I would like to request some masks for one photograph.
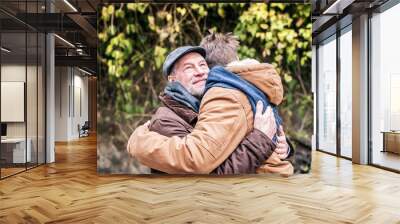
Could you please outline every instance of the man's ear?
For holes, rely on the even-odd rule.
[[[172,75],[169,75],[168,77],[168,81],[171,82],[176,80],[176,76]]]

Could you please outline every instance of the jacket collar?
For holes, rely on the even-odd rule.
[[[163,104],[174,112],[180,117],[188,123],[194,125],[197,121],[198,114],[188,107],[182,104],[175,100],[170,96],[165,94],[166,93],[161,93],[159,97],[159,98]]]
[[[168,83],[164,90],[164,93],[169,96],[174,100],[187,107],[197,113],[198,113],[200,104],[200,101],[189,92],[180,82],[174,81]]]

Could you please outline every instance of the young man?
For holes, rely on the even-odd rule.
[[[146,126],[138,127],[132,135],[129,141],[128,147],[128,151],[136,157],[139,161],[145,165],[151,164],[152,167],[168,173],[210,173],[224,161],[229,157],[245,136],[253,130],[253,112],[250,104],[245,94],[239,90],[220,87],[214,87],[205,93],[200,105],[198,121],[191,133],[182,138],[177,136],[167,137],[154,132],[150,132]],[[194,86],[200,88],[204,80],[201,75],[198,76],[194,75],[195,79],[187,79],[187,75],[192,71],[197,72],[201,71],[201,65],[195,65],[188,63],[183,63],[183,67],[177,71],[181,77],[181,81],[189,80]],[[168,57],[164,67],[165,74],[170,75],[174,65],[178,58],[173,58],[172,63],[168,63]],[[256,80],[261,78],[259,73],[248,78]],[[267,70],[273,75],[277,76],[276,72],[269,66]],[[265,89],[262,83],[260,87]]]
[[[219,33],[211,33],[203,38],[200,44],[200,46],[206,49],[206,60],[211,68],[218,66],[223,66],[231,72],[241,74],[241,77],[245,79],[249,76],[255,76],[255,74],[264,72],[263,68],[267,67],[272,65],[261,63],[254,59],[249,59],[239,60],[238,53],[239,42],[236,37],[229,33],[225,34]],[[278,127],[283,134],[281,136],[277,136],[277,147],[274,152],[268,160],[265,165],[260,168],[265,172],[284,173],[293,168],[294,152],[294,147],[289,148],[290,143],[284,134],[282,126]],[[233,78],[222,70],[221,72],[214,72],[215,75],[209,80],[207,89],[213,86],[224,86],[219,83],[226,79],[228,83],[233,83],[234,86],[238,88],[246,88],[241,83],[237,84],[237,79]],[[277,85],[270,85],[266,90],[265,94],[268,96],[270,104],[271,102],[274,107],[276,118],[279,117],[276,107],[280,104],[283,98],[283,88],[276,88]],[[277,83],[281,84],[280,76],[269,76],[268,80],[275,79],[272,83]],[[265,77],[259,76],[263,78],[252,82],[256,87],[265,82]],[[289,157],[287,154],[288,147],[291,151]]]

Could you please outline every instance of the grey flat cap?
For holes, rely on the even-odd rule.
[[[206,56],[206,51],[204,48],[197,46],[183,46],[174,50],[170,53],[168,55],[163,65],[163,75],[167,77],[170,73],[176,61],[177,61],[182,57],[187,54],[192,52],[196,52],[200,54],[205,58]]]

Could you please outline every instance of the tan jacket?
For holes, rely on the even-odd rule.
[[[173,174],[182,173],[195,173],[208,174],[226,159],[253,128],[253,114],[251,106],[245,94],[240,91],[236,90],[218,87],[214,87],[206,92],[201,102],[198,121],[192,133],[183,138],[177,137],[167,137],[154,132],[150,132],[146,126],[139,126],[131,136],[128,142],[127,150],[143,164],[162,171]],[[282,102],[283,90],[280,78],[273,67],[268,64],[253,65],[235,67],[233,66],[227,68],[233,72],[238,74],[251,83],[255,85],[269,96],[271,102],[278,103]]]

